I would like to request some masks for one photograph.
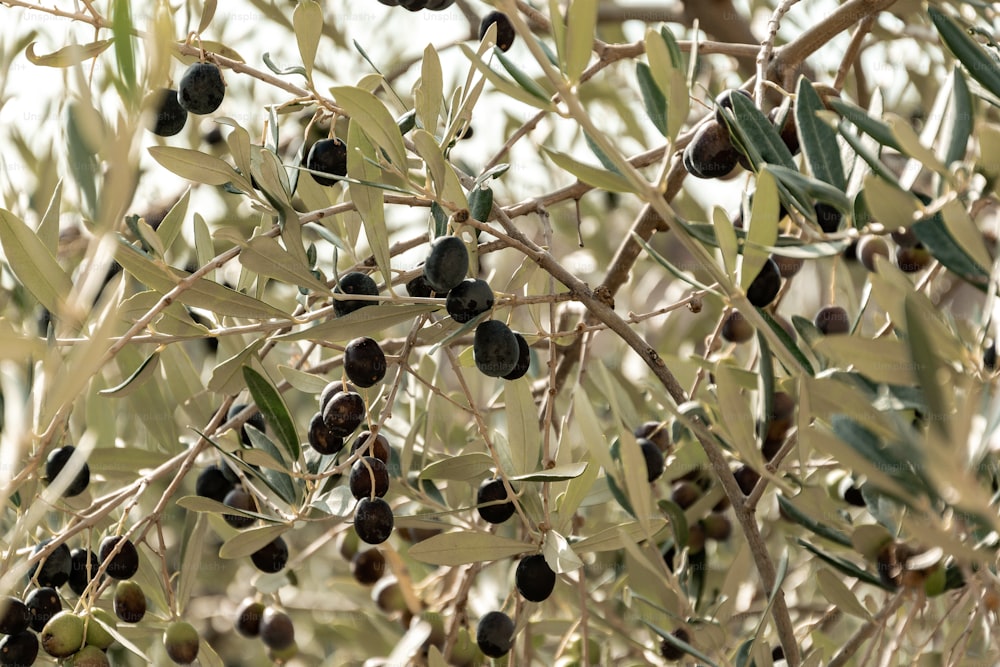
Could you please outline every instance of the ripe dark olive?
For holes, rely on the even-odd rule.
[[[725,129],[726,125],[723,115],[722,109],[733,110],[732,96],[736,94],[741,94],[752,101],[752,96],[748,91],[741,89],[727,89],[718,95],[715,99],[716,108],[715,115],[715,121]]]
[[[668,452],[671,448],[671,440],[668,426],[664,422],[648,421],[635,428],[633,433],[636,438],[644,438],[654,443],[661,452]]]
[[[265,610],[265,606],[260,602],[249,599],[242,603],[237,612],[236,619],[234,623],[235,630],[241,635],[248,637],[254,637],[259,636],[261,620]]]
[[[728,540],[732,532],[732,525],[729,519],[724,515],[712,512],[701,521],[705,534],[706,538],[718,541],[724,541]]]
[[[364,551],[360,551],[355,554],[351,561],[351,568],[352,574],[356,581],[364,585],[372,585],[378,581],[384,573],[386,568],[386,563],[385,558],[379,549],[369,549]]]
[[[839,229],[842,219],[842,214],[837,209],[830,205],[825,203],[817,203],[814,207],[819,226],[826,233],[834,233]]]
[[[369,544],[380,544],[386,541],[391,534],[394,524],[394,518],[391,507],[382,498],[366,498],[359,501],[355,511],[354,522],[355,531],[360,539]]]
[[[500,524],[509,519],[515,512],[514,503],[510,500],[502,479],[491,479],[483,482],[477,492],[477,509],[480,516],[486,521],[493,524]],[[504,500],[508,502],[496,503]],[[485,503],[491,503],[488,507]]]
[[[861,488],[852,482],[843,488],[843,500],[850,505],[858,507],[866,507],[866,503],[863,496]],[[849,480],[847,481],[851,482],[854,480]]]
[[[263,643],[271,649],[278,650],[286,648],[294,643],[295,639],[294,627],[291,619],[287,613],[271,608],[267,608],[261,618],[259,628],[259,635]]]
[[[473,354],[475,363],[480,372],[491,377],[502,377],[511,373],[517,365],[519,357],[519,346],[512,330],[504,323],[498,320],[486,320],[477,326],[474,337]]]
[[[5,634],[16,634],[28,629],[32,619],[31,614],[26,604],[14,596],[5,596],[0,599],[0,633]]]
[[[444,297],[447,295],[445,294],[436,293],[427,281],[425,275],[421,274],[406,283],[406,288],[408,295],[412,297],[429,298],[433,296]]]
[[[387,367],[385,355],[379,345],[374,339],[366,337],[360,337],[349,342],[345,349],[344,356],[344,370],[350,380],[360,387],[365,388],[371,387],[382,380],[385,376]]]
[[[845,334],[850,332],[851,324],[847,311],[843,307],[832,305],[823,307],[817,313],[814,319],[814,324],[821,333],[826,334]]]
[[[785,117],[784,124],[778,129],[776,123],[780,107],[776,107],[768,113],[768,118],[778,131],[783,142],[793,156],[800,152],[800,148],[795,117],[793,108],[789,108]]]
[[[495,23],[497,24],[496,39],[496,46],[505,52],[510,49],[515,39],[516,33],[509,19],[505,14],[498,11],[492,11],[483,18],[480,24],[479,31],[479,40],[481,41],[485,36],[489,26]]]
[[[891,237],[898,246],[902,248],[909,248],[918,246],[920,243],[919,239],[913,231],[909,227],[891,232]]]
[[[876,236],[865,236],[859,240],[856,252],[858,258],[862,264],[869,272],[876,272],[875,256],[879,255],[887,259],[889,258],[889,248],[887,243],[882,237]]]
[[[335,138],[319,140],[311,147],[304,165],[307,169],[328,174],[335,177],[343,177],[347,175],[347,146],[345,142]],[[319,185],[329,186],[335,185],[340,178],[325,177],[314,173],[309,174]]]
[[[178,664],[191,664],[196,660],[199,652],[199,644],[200,638],[196,629],[189,623],[182,621],[175,621],[167,627],[164,637],[164,645],[167,653],[171,660]]]
[[[145,615],[147,608],[147,601],[143,590],[139,584],[132,581],[123,581],[117,584],[113,601],[114,612],[121,621],[128,623],[139,623]]]
[[[664,458],[662,453],[658,446],[652,442],[644,438],[637,439],[639,445],[646,464],[648,481],[653,482],[661,476],[664,470]]]
[[[70,577],[72,558],[69,546],[60,543],[42,562],[34,564],[29,571],[29,579],[36,582],[38,586],[58,588],[67,582]],[[45,540],[37,545],[33,550],[33,555],[43,550],[50,540]]]
[[[514,368],[511,372],[503,376],[503,379],[510,381],[516,380],[524,376],[530,368],[531,355],[530,354],[530,349],[526,340],[519,332],[513,332],[518,344],[518,359]]]
[[[701,496],[702,492],[700,487],[696,483],[685,480],[675,482],[671,492],[671,500],[684,510],[693,505]]]
[[[196,481],[196,495],[209,498],[222,503],[226,496],[233,488],[235,484],[224,473],[223,469],[220,466],[212,464],[205,468],[199,475]]]
[[[499,658],[504,656],[511,650],[515,626],[513,620],[506,614],[500,611],[491,611],[482,617],[477,625],[476,642],[483,654],[492,658]]]
[[[279,536],[269,543],[251,555],[251,560],[255,567],[260,570],[267,573],[275,573],[281,570],[286,566],[289,554],[287,545],[283,538]]]
[[[251,494],[241,487],[237,487],[230,491],[227,495],[223,502],[227,506],[246,511],[257,512],[258,509]],[[224,519],[229,525],[239,529],[245,528],[253,524],[257,520],[251,517],[240,514],[223,514]]]
[[[329,400],[323,413],[323,420],[330,432],[339,437],[346,437],[355,431],[366,417],[366,410],[363,398],[357,392],[341,392]]]
[[[917,246],[913,247],[899,247],[896,253],[896,259],[897,265],[903,272],[912,273],[918,272],[928,267],[933,260],[931,253],[922,246]]]
[[[311,447],[317,452],[324,455],[333,455],[340,451],[344,446],[344,442],[343,438],[338,436],[326,425],[321,412],[317,412],[313,416],[310,422],[308,434],[308,441]]]
[[[50,587],[33,589],[25,599],[25,604],[30,616],[30,629],[40,632],[51,618],[62,610],[62,605],[57,591]],[[0,630],[6,634],[12,633]]]
[[[52,483],[67,464],[76,449],[71,445],[66,445],[52,451],[47,458],[45,468],[45,483]],[[89,485],[90,477],[89,465],[85,461],[77,474],[63,492],[63,497],[72,497],[83,493]]]
[[[455,321],[462,323],[468,322],[477,316],[492,309],[494,304],[494,293],[489,284],[480,279],[466,279],[450,290],[446,300],[446,307],[447,311]]]
[[[467,249],[460,238],[453,236],[442,236],[434,240],[430,245],[430,251],[424,263],[424,277],[426,282],[438,296],[444,295],[464,280],[469,268],[469,258]]]
[[[0,664],[4,667],[31,667],[37,658],[39,650],[39,643],[35,634],[29,631],[23,631],[16,634],[4,637],[0,641]]]
[[[70,573],[68,581],[71,590],[78,595],[82,595],[99,568],[100,561],[94,552],[80,548],[72,549],[71,556]]]
[[[764,265],[747,289],[747,297],[751,304],[759,308],[766,307],[775,299],[780,289],[781,281],[781,274],[778,266],[773,259],[768,258]]]
[[[334,294],[378,296],[379,292],[375,282],[369,275],[359,272],[350,272],[340,278],[338,284],[334,289]],[[334,312],[337,317],[342,317],[350,313],[365,307],[378,305],[379,301],[357,300],[334,300]]]
[[[703,125],[696,133],[691,142],[684,150],[683,163],[689,174],[701,179],[710,179],[723,177],[735,169],[739,160],[740,154],[733,146],[727,128],[712,119]]]
[[[256,410],[246,421],[245,424],[240,426],[240,437],[244,446],[251,446],[251,442],[250,437],[245,427],[247,425],[252,426],[263,433],[266,429],[266,423],[263,414]],[[242,411],[248,407],[247,404],[233,404],[227,414],[227,420],[231,420]]]
[[[388,465],[390,461],[391,452],[388,440],[385,436],[380,433],[372,439],[371,431],[366,430],[359,433],[352,446],[351,453],[362,450],[365,455],[374,457],[380,460],[385,464]]]
[[[793,258],[775,254],[770,257],[777,264],[781,277],[785,278],[789,278],[797,274],[804,264],[803,258]]]
[[[147,125],[148,129],[158,136],[169,137],[178,134],[186,124],[188,113],[180,104],[178,100],[177,91],[172,89],[160,89],[153,93],[151,100],[150,110],[152,114]]]
[[[894,541],[888,541],[879,551],[876,558],[877,571],[882,582],[894,588],[900,585],[908,556],[905,546]]]
[[[554,588],[556,577],[555,573],[548,565],[542,553],[523,557],[518,564],[515,575],[515,584],[519,594],[527,600],[534,602],[542,602],[550,596]]]
[[[214,112],[221,104],[225,95],[225,84],[219,69],[214,63],[195,63],[189,67],[180,81],[177,91],[177,97],[179,105],[191,113],[202,115]]]
[[[355,462],[351,470],[349,480],[349,486],[354,498],[359,500],[373,496],[382,497],[387,493],[389,486],[389,475],[386,465],[379,459],[372,456],[365,456]]]
[[[995,371],[997,367],[997,351],[995,342],[991,342],[984,352],[983,355],[983,365],[986,370],[991,371]]]
[[[341,381],[334,381],[327,384],[319,395],[320,405],[320,412],[323,411],[331,398],[338,393],[349,391],[354,391],[354,387]]]
[[[679,661],[687,652],[665,639],[661,641],[660,651],[661,655],[665,660],[672,661]],[[679,628],[672,633],[672,636],[686,643],[690,644],[690,636],[684,628]]]
[[[120,548],[117,554],[113,556],[106,570],[108,576],[117,580],[129,579],[137,573],[139,565],[139,554],[133,542],[121,536],[112,535],[104,538],[100,546],[98,554],[99,559],[102,563],[108,559],[116,548]]]
[[[721,329],[721,335],[724,340],[735,343],[743,343],[749,341],[754,336],[754,328],[744,317],[739,311],[734,309],[726,316]]]
[[[760,474],[746,465],[742,465],[733,472],[734,476],[740,488],[744,495],[749,495],[760,478]]]

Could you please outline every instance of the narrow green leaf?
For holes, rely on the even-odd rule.
[[[935,7],[930,5],[928,12],[932,21],[945,43],[955,56],[967,69],[972,77],[980,83],[996,98],[1000,98],[1000,65],[996,61],[995,57],[969,36],[968,31],[961,28],[955,19],[945,14]]]
[[[511,452],[514,475],[521,475],[537,469],[541,451],[541,438],[537,411],[529,385],[522,382],[504,382],[503,394],[507,427],[507,436]]]
[[[508,479],[512,481],[546,482],[570,480],[580,477],[586,470],[588,466],[588,462],[579,462],[556,466],[545,470],[513,476]]]
[[[206,309],[218,314],[244,318],[267,319],[271,318],[286,319],[288,315],[275,307],[209,280],[201,278],[177,298],[181,303]],[[162,294],[169,292],[183,279],[191,275],[183,271],[152,261],[133,247],[123,243],[119,248],[115,257],[125,270],[150,288]]]
[[[435,192],[442,203],[447,208],[468,208],[468,204],[463,187],[453,169],[445,158],[434,136],[425,130],[418,128],[411,133],[411,138],[418,153],[424,161],[430,174],[434,187]]]
[[[306,77],[311,80],[313,67],[324,24],[322,8],[315,0],[300,0],[293,11],[292,19],[297,43],[306,73]]]
[[[678,551],[687,546],[689,538],[689,526],[683,509],[673,501],[668,499],[662,499],[657,502],[658,507],[667,515],[674,538],[675,545]]]
[[[511,76],[517,84],[530,94],[545,102],[549,102],[551,95],[545,89],[511,60],[499,49],[495,49],[494,54],[498,60]]]
[[[205,0],[197,32],[201,34],[207,29],[214,17],[217,9],[217,0]]]
[[[590,134],[584,130],[584,138],[587,145],[594,154],[605,169],[617,175],[621,175],[620,170],[600,147]]]
[[[390,258],[388,232],[385,225],[384,200],[380,191],[359,183],[349,182],[348,190],[361,218],[369,244],[386,285],[391,284]],[[377,160],[375,148],[364,131],[361,122],[352,118],[348,130],[348,149],[347,162],[348,174],[355,179],[377,181],[382,179],[381,171],[373,162]]]
[[[768,167],[757,173],[757,186],[752,204],[747,233],[747,241],[742,250],[743,258],[740,271],[740,288],[746,290],[768,260],[770,253],[766,248],[773,246],[777,242],[780,205],[777,184]]]
[[[148,148],[150,155],[165,168],[181,177],[192,181],[209,185],[222,185],[228,182],[243,184],[247,187],[240,189],[249,190],[251,186],[247,177],[236,173],[234,169],[226,162],[213,156],[194,150],[169,146],[153,146]]]
[[[577,554],[610,551],[622,548],[624,538],[635,542],[646,539],[645,528],[637,521],[631,521],[603,529],[573,544],[574,550]],[[661,538],[660,533],[667,528],[667,521],[661,518],[651,520],[652,535],[657,539]]]
[[[47,55],[37,56],[34,52],[34,42],[29,43],[25,50],[25,55],[32,64],[40,66],[63,68],[78,64],[98,56],[111,46],[114,40],[108,39],[82,45],[72,44]]]
[[[114,36],[114,45],[116,61],[118,68],[118,75],[121,79],[126,94],[130,103],[135,104],[138,100],[138,87],[135,63],[135,46],[133,34],[134,29],[131,13],[130,0],[114,0],[112,11],[112,32]]]
[[[902,340],[882,339],[871,340],[849,335],[831,335],[815,344],[815,349],[829,358],[833,364],[845,368],[852,366],[872,381],[897,385],[913,385],[917,380],[906,344]]]
[[[248,365],[243,367],[243,375],[254,401],[260,409],[267,421],[289,453],[293,461],[298,460],[300,453],[300,442],[292,419],[281,395],[274,387],[270,381]]]
[[[459,46],[463,53],[470,61],[474,68],[481,72],[494,86],[497,90],[505,95],[535,108],[553,111],[554,107],[548,97],[543,98],[529,92],[492,69],[474,52],[465,43],[460,43]]]
[[[559,0],[548,0],[548,7],[550,20],[552,28],[552,34],[556,47],[560,70],[566,71],[567,50],[566,45],[566,21]]]
[[[185,539],[182,546],[182,554],[181,561],[187,566],[181,567],[177,587],[177,609],[179,613],[183,613],[189,601],[197,580],[200,568],[193,565],[201,562],[204,556],[203,551],[205,538],[207,533],[208,523],[206,517],[199,513],[195,515],[193,525],[185,535]]]
[[[290,526],[282,524],[265,526],[245,530],[225,542],[219,550],[219,557],[223,559],[235,559],[248,557],[288,531]]]
[[[844,559],[831,555],[807,542],[799,538],[797,542],[806,549],[831,566],[849,576],[864,582],[878,587],[884,590],[892,591],[893,587],[882,582],[881,578],[862,569],[853,563]]]
[[[837,98],[831,98],[828,102],[838,113],[883,146],[904,152],[894,136],[889,125],[880,120],[873,118],[863,109],[855,105]]]
[[[96,218],[98,209],[97,185],[98,179],[98,167],[96,155],[98,148],[98,142],[103,141],[103,133],[94,132],[93,116],[96,112],[93,107],[85,106],[83,102],[71,101],[66,108],[66,124],[68,156],[72,175],[82,193],[86,210],[92,217]]]
[[[264,343],[264,338],[256,338],[239,352],[217,364],[206,387],[212,392],[230,394],[238,393],[243,387],[242,370],[248,360]]]
[[[429,538],[411,546],[407,552],[410,557],[418,561],[434,565],[453,566],[499,560],[534,551],[538,548],[532,544],[479,531],[465,531],[440,534]]]
[[[975,120],[971,94],[964,76],[957,66],[952,72],[953,82],[952,96],[949,115],[950,123],[950,131],[944,156],[944,164],[949,165],[955,161],[962,160],[965,156]]]
[[[145,382],[156,375],[159,364],[160,355],[159,352],[154,352],[148,356],[136,370],[131,375],[118,385],[114,387],[101,390],[98,393],[103,396],[124,396],[130,394],[138,388]]]
[[[641,62],[636,62],[636,75],[647,116],[662,135],[667,136],[667,100],[652,76],[649,65]]]
[[[735,127],[737,136],[756,170],[764,163],[782,166],[795,171],[796,166],[789,150],[772,124],[750,99],[743,95],[732,95],[733,109],[724,111],[724,117],[731,128]]]
[[[633,186],[623,177],[603,169],[582,163],[566,154],[543,146],[542,150],[559,168],[568,172],[587,185],[615,192],[634,192]]]
[[[930,424],[939,431],[942,438],[949,439],[949,416],[953,414],[953,402],[949,395],[953,388],[948,381],[949,372],[939,355],[929,330],[935,323],[929,321],[928,313],[921,307],[914,295],[907,295],[904,301],[907,339],[914,368],[929,411],[928,415]]]
[[[490,456],[481,452],[471,452],[473,453],[455,455],[427,465],[420,473],[420,479],[427,479],[455,481],[464,481],[480,480],[490,474],[495,464]]]
[[[919,201],[911,194],[871,173],[864,178],[864,185],[865,203],[872,216],[884,225],[887,229],[894,230],[900,227],[910,227],[913,223],[915,215],[919,209]]]
[[[989,272],[993,262],[985,246],[982,234],[975,222],[967,211],[964,204],[957,199],[950,199],[941,210],[941,217],[948,232],[955,242],[970,259],[978,265],[983,273]]]
[[[327,294],[331,291],[325,284],[314,277],[306,266],[296,261],[274,238],[267,236],[258,236],[253,238],[244,246],[239,258],[241,264],[249,270],[264,276],[273,278],[283,283],[308,288],[321,294]]]
[[[0,242],[9,265],[15,276],[43,306],[53,313],[60,313],[72,288],[72,283],[54,257],[30,228],[19,218],[7,210],[0,209]]]
[[[59,181],[56,185],[49,203],[36,230],[36,235],[51,255],[55,256],[58,251],[59,228],[62,197],[62,181]]]
[[[566,573],[575,571],[583,567],[583,563],[565,537],[554,530],[549,530],[544,534],[542,552],[547,564],[552,571],[558,573]]]
[[[383,304],[377,307],[362,308],[343,317],[331,319],[311,327],[275,337],[279,340],[289,341],[302,340],[321,340],[329,342],[348,341],[359,336],[375,334],[391,326],[404,322],[411,322],[415,317],[441,308],[435,304],[403,305]]]
[[[735,279],[738,248],[736,234],[732,222],[724,209],[720,206],[714,206],[712,212],[712,217],[714,225],[715,236],[719,248],[721,252],[726,275]]]
[[[795,108],[796,123],[802,150],[806,157],[813,175],[818,179],[830,184],[842,191],[846,189],[846,181],[837,138],[837,131],[818,118],[817,113],[826,110],[821,99],[807,78],[804,76],[799,79]]]
[[[424,49],[421,67],[421,75],[419,83],[414,92],[416,116],[424,129],[433,133],[437,127],[442,105],[443,85],[443,76],[440,60],[437,52],[432,44],[428,44]]]
[[[802,511],[782,494],[777,494],[778,503],[783,513],[799,524],[816,534],[832,541],[845,547],[852,547],[851,537],[837,529],[831,527],[826,523],[815,520]]]
[[[329,89],[338,105],[345,109],[353,121],[357,122],[366,135],[386,153],[390,162],[405,174],[406,170],[406,150],[398,126],[383,102],[371,93],[354,87],[339,86]]]
[[[245,427],[253,448],[243,452],[243,457],[246,463],[260,468],[260,475],[266,482],[271,489],[275,491],[282,500],[290,505],[296,505],[299,501],[298,487],[289,475],[285,472],[288,468],[284,462],[285,458],[267,435],[248,423]]]
[[[973,260],[958,244],[945,226],[940,214],[931,218],[920,221],[914,224],[911,229],[923,245],[931,252],[932,256],[948,269],[964,280],[984,291],[990,277],[983,265]]]
[[[572,85],[578,83],[591,55],[597,20],[598,0],[574,0],[569,6],[567,13],[566,52],[566,75]]]
[[[186,215],[190,198],[191,191],[189,187],[181,197],[172,207],[157,227],[155,232],[159,239],[164,250],[168,250],[181,231]]]

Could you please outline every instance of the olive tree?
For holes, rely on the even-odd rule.
[[[1000,662],[996,343],[1000,69],[997,7],[981,2],[695,0],[670,4],[438,0],[162,2],[2,0],[3,207],[0,211],[0,385],[2,400],[0,664],[585,665],[692,663],[707,665],[992,665]]]

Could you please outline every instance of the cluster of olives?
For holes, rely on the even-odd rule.
[[[298,647],[295,638],[294,626],[291,617],[285,612],[252,599],[247,599],[238,608],[234,624],[235,630],[242,636],[252,638],[259,637],[269,651],[272,660],[281,661],[289,659],[298,653]]]
[[[256,500],[243,485],[240,479],[227,464],[221,462],[207,466],[202,470],[196,481],[196,494],[216,501],[243,512],[260,512]],[[251,555],[251,561],[256,568],[264,573],[275,573],[281,571],[287,563],[289,554],[287,545],[283,537],[279,536]],[[240,428],[240,440],[245,447],[249,447],[253,444],[246,428],[247,423],[262,432],[266,430],[266,422],[261,412],[254,412]],[[230,525],[239,529],[246,528],[257,522],[254,517],[243,514],[224,514],[223,518]],[[234,404],[229,411],[226,419],[232,419],[246,408],[246,404]]]
[[[154,92],[151,101],[151,106],[155,111],[148,129],[158,136],[167,137],[178,134],[184,127],[189,113],[204,115],[212,113],[221,105],[225,95],[225,84],[219,67],[211,62],[199,62],[190,66],[180,81],[176,89],[160,89]]]
[[[139,554],[133,542],[121,536],[111,535],[102,540],[97,554],[85,549],[71,549],[64,543],[57,546],[29,570],[30,589],[22,600],[12,596],[0,598],[0,634],[6,635],[0,641],[0,665],[7,667],[29,666],[33,664],[40,650],[55,658],[65,660],[66,664],[78,667],[102,667],[110,664],[105,653],[115,640],[112,632],[117,632],[117,622],[110,613],[99,607],[90,607],[81,614],[64,609],[59,589],[68,583],[71,590],[80,597],[84,594],[103,564],[107,576],[119,581],[114,598],[115,615],[124,622],[137,623],[145,613],[145,597],[138,585],[128,580],[138,572]],[[51,541],[47,540],[36,545],[32,554],[41,553]]]
[[[423,273],[407,283],[408,294],[418,297],[445,296],[447,313],[457,322],[466,323],[491,310],[494,304],[493,292],[488,283],[480,279],[466,279],[470,264],[468,252],[462,240],[455,236],[440,236],[431,243],[431,249],[423,265]],[[524,337],[499,320],[485,320],[477,325],[474,336],[473,353],[476,366],[485,375],[512,381],[523,377],[530,368],[530,349]]]

